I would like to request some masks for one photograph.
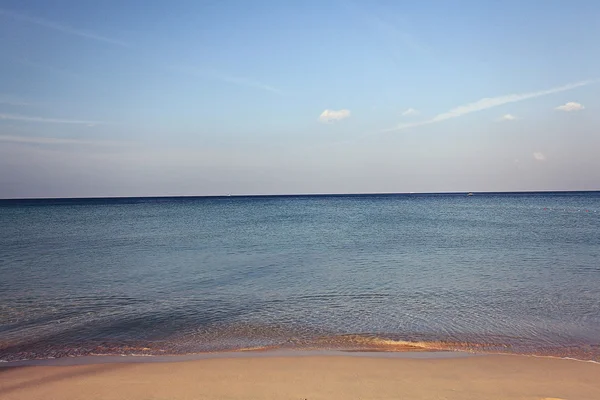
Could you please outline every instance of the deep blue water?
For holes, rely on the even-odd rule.
[[[0,200],[0,356],[2,360],[88,354],[157,354],[228,350],[267,345],[290,348],[389,349],[380,338],[443,343],[439,346],[561,355],[600,359],[600,192],[581,193],[409,195],[314,196],[192,198],[155,198],[60,200]]]

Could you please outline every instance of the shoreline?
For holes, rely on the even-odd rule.
[[[458,350],[395,351],[367,350],[304,350],[282,349],[253,349],[249,350],[220,351],[199,353],[159,355],[155,354],[96,354],[88,355],[6,361],[0,361],[0,370],[15,367],[32,367],[75,366],[109,364],[131,364],[174,363],[205,360],[222,359],[274,358],[337,357],[386,359],[419,359],[423,360],[452,359],[475,357],[517,357],[562,360],[600,365],[600,362],[595,360],[581,359],[565,356],[510,353]]]
[[[401,352],[385,351],[354,351],[320,350],[245,350],[240,351],[230,351],[169,355],[148,355],[140,354],[118,355],[99,355],[71,356],[55,358],[21,360],[0,362],[0,369],[15,367],[92,365],[104,364],[129,363],[143,364],[148,363],[172,363],[218,359],[276,358],[282,357],[289,358],[320,357],[339,357],[395,359],[445,359],[486,356],[493,354],[464,352],[460,351],[405,351]]]
[[[165,359],[148,362],[139,360],[153,357],[117,357],[122,360],[105,359],[103,363],[62,365],[35,365],[0,368],[0,396],[3,400],[60,398],[65,400],[100,398],[109,400],[246,399],[301,399],[313,400],[384,399],[509,400],[597,400],[600,396],[600,365],[565,359],[511,355],[482,355],[456,352],[430,353],[423,352],[387,353],[341,353],[330,354],[274,352],[223,353],[207,355],[201,359]]]

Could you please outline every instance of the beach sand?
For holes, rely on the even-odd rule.
[[[0,399],[62,399],[142,399],[146,400],[181,399],[294,399],[301,400],[370,399],[507,400],[511,399],[528,400],[555,399],[578,400],[600,400],[600,365],[572,360],[503,355],[493,355],[455,358],[425,359],[337,356],[311,356],[238,357],[196,360],[192,361],[132,363],[123,362],[85,365],[6,367],[0,368]]]

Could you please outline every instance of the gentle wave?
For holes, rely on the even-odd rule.
[[[323,336],[309,338],[294,338],[275,343],[259,345],[244,345],[244,340],[238,339],[236,345],[232,345],[236,341],[229,341],[230,345],[214,344],[201,343],[195,350],[190,346],[189,341],[184,344],[173,342],[125,344],[107,343],[75,347],[49,345],[31,349],[24,347],[16,349],[0,345],[0,361],[4,362],[67,357],[94,356],[153,356],[203,354],[233,352],[264,352],[284,350],[289,351],[329,351],[352,352],[430,352],[451,351],[490,354],[511,354],[576,359],[576,360],[600,362],[600,346],[591,347],[588,345],[545,348],[524,348],[505,343],[490,341],[486,343],[439,341],[400,340],[382,336],[358,334],[347,334],[343,335]]]

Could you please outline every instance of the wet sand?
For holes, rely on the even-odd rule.
[[[562,359],[506,355],[442,358],[360,356],[340,355],[311,355],[301,357],[288,355],[229,357],[223,357],[173,362],[106,362],[95,364],[52,366],[48,365],[4,367],[0,368],[0,398],[5,400],[24,399],[162,399],[306,399],[311,400],[366,399],[525,400],[557,399],[576,400],[600,400],[600,364]]]

